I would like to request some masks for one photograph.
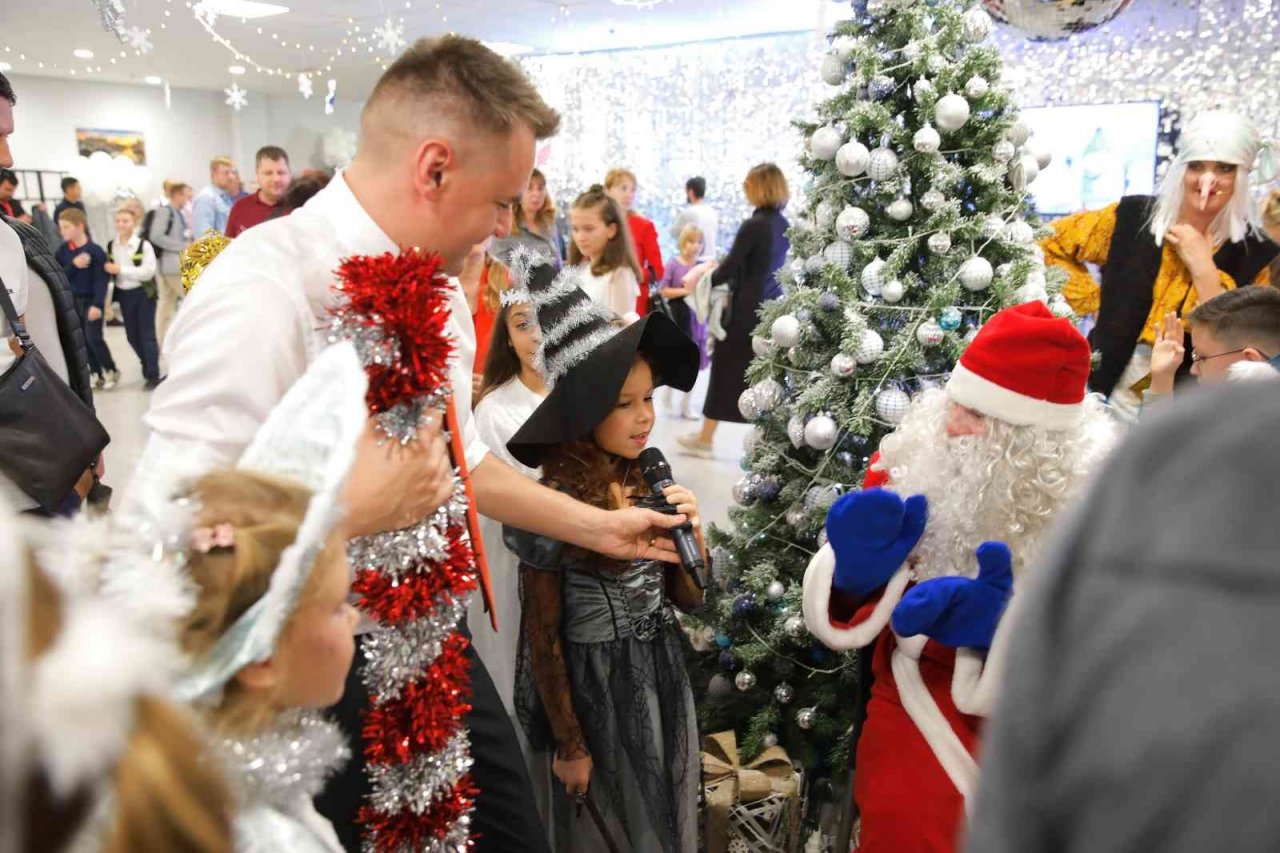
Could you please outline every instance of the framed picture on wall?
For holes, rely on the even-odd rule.
[[[140,131],[93,128],[77,128],[76,133],[78,154],[86,157],[101,150],[114,157],[122,155],[128,157],[137,165],[146,165],[146,152],[144,134]]]

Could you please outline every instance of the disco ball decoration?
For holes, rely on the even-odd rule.
[[[882,259],[877,257],[865,266],[860,277],[863,288],[870,296],[875,297],[879,296],[884,282],[883,272],[886,262]]]
[[[925,125],[916,132],[913,137],[913,146],[918,153],[933,154],[939,152],[941,145],[941,137],[938,131],[930,125]]]
[[[739,398],[738,403],[739,413],[748,421],[753,421],[759,418],[761,414],[757,397],[753,388],[749,387],[742,392]]]
[[[992,151],[993,160],[997,163],[1004,164],[1008,163],[1013,160],[1016,153],[1016,149],[1011,141],[1002,139],[993,146]]]
[[[760,427],[753,427],[743,439],[743,450],[744,456],[750,457],[765,441],[762,428]]]
[[[846,269],[851,261],[853,256],[853,247],[848,243],[841,240],[837,240],[828,245],[824,250],[824,256],[827,262],[835,265],[842,269]]]
[[[961,266],[958,272],[958,277],[962,285],[970,291],[978,291],[985,290],[991,283],[994,277],[994,271],[990,262],[984,258],[975,256],[965,261]]]
[[[881,292],[881,297],[887,304],[897,304],[905,295],[905,285],[899,280],[893,279],[884,283]]]
[[[810,153],[815,159],[829,161],[835,156],[837,151],[844,141],[839,131],[829,125],[825,125],[816,129],[810,139]]]
[[[786,682],[782,682],[775,687],[774,696],[775,700],[780,704],[788,704],[794,699],[795,693],[794,688]]]
[[[827,511],[843,493],[842,487],[833,484],[826,486],[814,486],[807,491],[804,500],[805,508],[807,512]]]
[[[853,375],[856,371],[856,361],[853,356],[846,353],[838,353],[832,357],[830,364],[830,369],[833,375],[842,378],[847,378]]]
[[[1130,6],[1132,0],[983,0],[982,5],[992,17],[1018,31],[1033,41],[1053,41],[1062,40],[1094,29],[1111,21]]]
[[[838,53],[832,52],[825,57],[822,64],[820,74],[824,82],[833,86],[839,86],[845,81],[848,71],[848,67],[845,61]]]
[[[837,151],[835,158],[837,170],[846,177],[857,177],[865,172],[869,163],[870,153],[866,146],[855,140],[843,144]],[[834,216],[835,206],[831,205],[830,209]],[[821,204],[831,204],[827,200]]]
[[[749,506],[755,503],[757,496],[757,482],[751,474],[736,482],[732,488],[732,495],[736,503],[742,506]]]
[[[738,690],[745,692],[751,690],[756,684],[756,676],[748,670],[742,670],[735,675],[734,683]]]
[[[794,346],[799,342],[801,334],[801,324],[796,316],[788,314],[784,314],[775,319],[770,328],[770,335],[773,342],[780,347],[789,348]]]
[[[804,430],[804,437],[807,445],[821,451],[827,451],[835,445],[838,433],[838,428],[835,420],[828,415],[818,415],[808,421]]]
[[[917,340],[922,346],[929,347],[937,346],[942,343],[945,335],[943,328],[935,320],[929,319],[923,322],[917,327],[916,334]]]
[[[942,232],[938,232],[929,236],[927,242],[928,248],[932,253],[941,255],[946,254],[952,249],[952,240],[949,234]]]
[[[899,198],[890,203],[886,209],[886,214],[893,220],[900,222],[910,219],[914,212],[914,206],[911,201],[905,198]]]
[[[846,206],[836,219],[836,233],[842,239],[848,241],[856,240],[866,234],[870,224],[869,214],[862,208],[854,206]]]
[[[884,349],[884,342],[881,336],[874,330],[866,329],[863,334],[855,357],[858,363],[862,365],[872,364],[880,358]]]
[[[943,193],[935,189],[930,189],[921,196],[921,205],[927,210],[932,212],[936,211],[946,204],[946,198]]]
[[[901,423],[905,417],[912,401],[907,393],[897,388],[887,388],[880,391],[876,396],[875,404],[877,415],[885,422],[895,426]]]
[[[968,121],[971,113],[969,102],[962,96],[957,94],[948,94],[939,100],[935,108],[935,123],[941,130],[948,131],[960,130]]]
[[[798,710],[795,717],[797,726],[802,729],[807,730],[812,729],[816,722],[817,718],[817,710],[813,707],[809,707]]]
[[[887,147],[880,147],[870,152],[870,157],[867,169],[868,176],[874,181],[887,181],[895,175],[899,167],[899,159],[896,153]]]

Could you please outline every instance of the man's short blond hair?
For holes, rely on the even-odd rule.
[[[467,128],[506,136],[518,125],[529,126],[537,140],[552,136],[559,130],[560,115],[546,103],[518,67],[474,39],[453,35],[420,39],[407,49],[383,74],[367,101],[361,116],[362,146],[375,136],[410,132],[404,123],[426,113],[454,121]]]
[[[211,158],[209,167],[211,175],[221,167],[228,167],[234,169],[235,165],[234,161],[229,157],[224,155],[219,155]]]

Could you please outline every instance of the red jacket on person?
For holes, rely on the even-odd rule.
[[[651,221],[633,211],[628,214],[628,225],[632,236],[633,244],[641,268],[640,285],[640,294],[637,300],[636,312],[642,317],[647,313],[648,303],[648,267],[652,266],[655,275],[659,280],[665,274],[655,226]]]

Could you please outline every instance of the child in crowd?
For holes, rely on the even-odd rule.
[[[115,212],[116,237],[108,242],[105,271],[114,277],[114,299],[120,307],[128,341],[141,363],[145,389],[152,390],[161,382],[156,325],[156,313],[158,264],[154,248],[148,239],[138,233],[139,221],[133,208],[122,206]]]
[[[507,268],[490,253],[491,237],[473,246],[458,277],[459,284],[471,310],[476,336],[475,365],[483,367],[486,361],[497,316],[501,307],[499,294],[509,286],[509,274]],[[482,374],[478,370],[473,376],[473,400],[478,398]]]
[[[1193,347],[1191,374],[1202,384],[1216,384],[1250,378],[1280,378],[1280,301],[1280,291],[1270,286],[1251,285],[1228,291],[1198,306],[1188,318]],[[1152,351],[1151,384],[1144,398],[1159,398],[1173,393],[1177,372],[1185,358],[1184,325],[1175,312],[1170,312],[1156,331],[1156,343]]]
[[[642,276],[623,211],[602,185],[594,185],[576,199],[570,210],[572,241],[568,262],[579,269],[583,289],[595,304],[624,319],[637,318],[636,304],[640,294],[639,282]]]
[[[700,368],[705,366],[705,325],[698,322],[691,307],[692,293],[682,282],[686,274],[697,264],[705,243],[704,233],[695,225],[687,225],[681,230],[678,241],[679,256],[666,264],[660,291],[662,297],[666,300],[676,324],[700,347]],[[668,388],[667,399],[667,410],[674,412],[678,410],[681,416],[688,420],[697,420],[700,416],[692,410],[691,393],[681,393]],[[674,398],[681,397],[678,403]]]
[[[107,257],[102,248],[91,241],[87,235],[87,220],[84,213],[77,208],[68,206],[62,210],[58,217],[59,230],[65,242],[57,249],[56,258],[68,279],[84,334],[90,370],[93,375],[95,388],[110,390],[118,384],[120,375],[104,337],[103,323],[109,276],[105,268]]]
[[[697,848],[697,816],[700,780],[695,710],[672,604],[686,611],[701,605],[702,591],[680,566],[647,561],[624,562],[508,527],[505,539],[520,561],[524,622],[517,678],[517,705],[534,748],[555,750],[553,769],[569,797],[556,788],[553,808],[556,840],[562,850],[602,850],[607,836],[621,851],[691,853]],[[653,388],[665,383],[686,391],[698,375],[698,348],[661,312],[620,328],[574,284],[580,278],[570,269],[556,279],[553,268],[539,266],[528,281],[544,338],[537,358],[552,390],[506,446],[526,467],[542,466],[543,482],[599,509],[621,508],[650,493],[637,462],[654,422]],[[701,542],[697,499],[685,488],[674,484],[663,491],[668,505],[687,518]]]

